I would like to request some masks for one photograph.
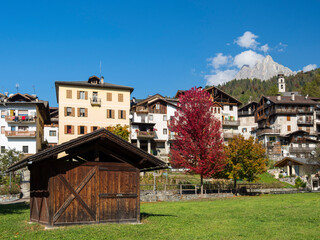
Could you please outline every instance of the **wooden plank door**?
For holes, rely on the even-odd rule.
[[[99,174],[100,183],[99,194],[99,216],[100,222],[136,222],[138,218],[138,188],[137,171],[135,168],[117,169],[112,169],[100,167]]]

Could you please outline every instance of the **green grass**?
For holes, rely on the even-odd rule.
[[[255,197],[236,197],[209,201],[169,202],[147,203],[141,204],[142,224],[102,224],[82,226],[72,226],[44,231],[43,226],[35,223],[28,225],[29,211],[29,206],[24,204],[6,205],[0,205],[0,239],[122,239],[269,239],[319,239],[320,231],[320,193],[307,193],[305,194],[277,195],[267,195]]]
[[[273,178],[275,177],[270,174],[271,173],[266,172],[260,175],[259,176],[260,179],[256,182],[259,183],[260,183],[272,186],[286,188],[293,188],[293,185],[291,185],[287,183],[282,182],[277,179]]]

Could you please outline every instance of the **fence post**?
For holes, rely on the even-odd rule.
[[[182,195],[182,184],[180,184],[180,195]]]
[[[201,186],[201,193],[203,196],[203,183]]]
[[[164,184],[164,192],[166,192],[166,188],[167,184]]]
[[[197,194],[197,186],[195,184],[195,194]]]

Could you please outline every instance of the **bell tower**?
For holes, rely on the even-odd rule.
[[[279,73],[278,76],[278,92],[281,93],[286,92],[285,87],[285,80],[284,75],[283,73]]]

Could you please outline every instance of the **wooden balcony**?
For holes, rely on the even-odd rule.
[[[238,111],[238,117],[241,116],[253,116],[254,115],[254,111]]]
[[[265,135],[266,134],[270,134],[279,135],[280,133],[280,129],[258,129],[256,135],[257,136]]]
[[[239,126],[240,125],[240,121],[238,120],[223,120],[222,123],[222,125],[229,126]]]
[[[148,108],[142,107],[140,106],[136,108],[136,113],[148,113]]]
[[[313,125],[314,123],[314,121],[312,120],[298,119],[297,122],[297,124],[302,125]]]
[[[142,139],[153,139],[155,136],[155,132],[153,131],[138,131],[137,134],[137,138]]]
[[[34,116],[6,116],[5,119],[6,122],[9,123],[35,123],[36,119],[36,117]]]
[[[101,106],[101,98],[90,98],[90,102],[92,106]]]
[[[232,133],[224,132],[223,135],[224,139],[231,139],[236,136],[240,134],[238,133]]]
[[[36,131],[5,131],[5,136],[9,138],[20,138],[31,137],[33,137],[31,138],[36,137]]]
[[[312,147],[290,147],[289,150],[290,153],[312,153],[310,152],[315,151],[316,148]]]

